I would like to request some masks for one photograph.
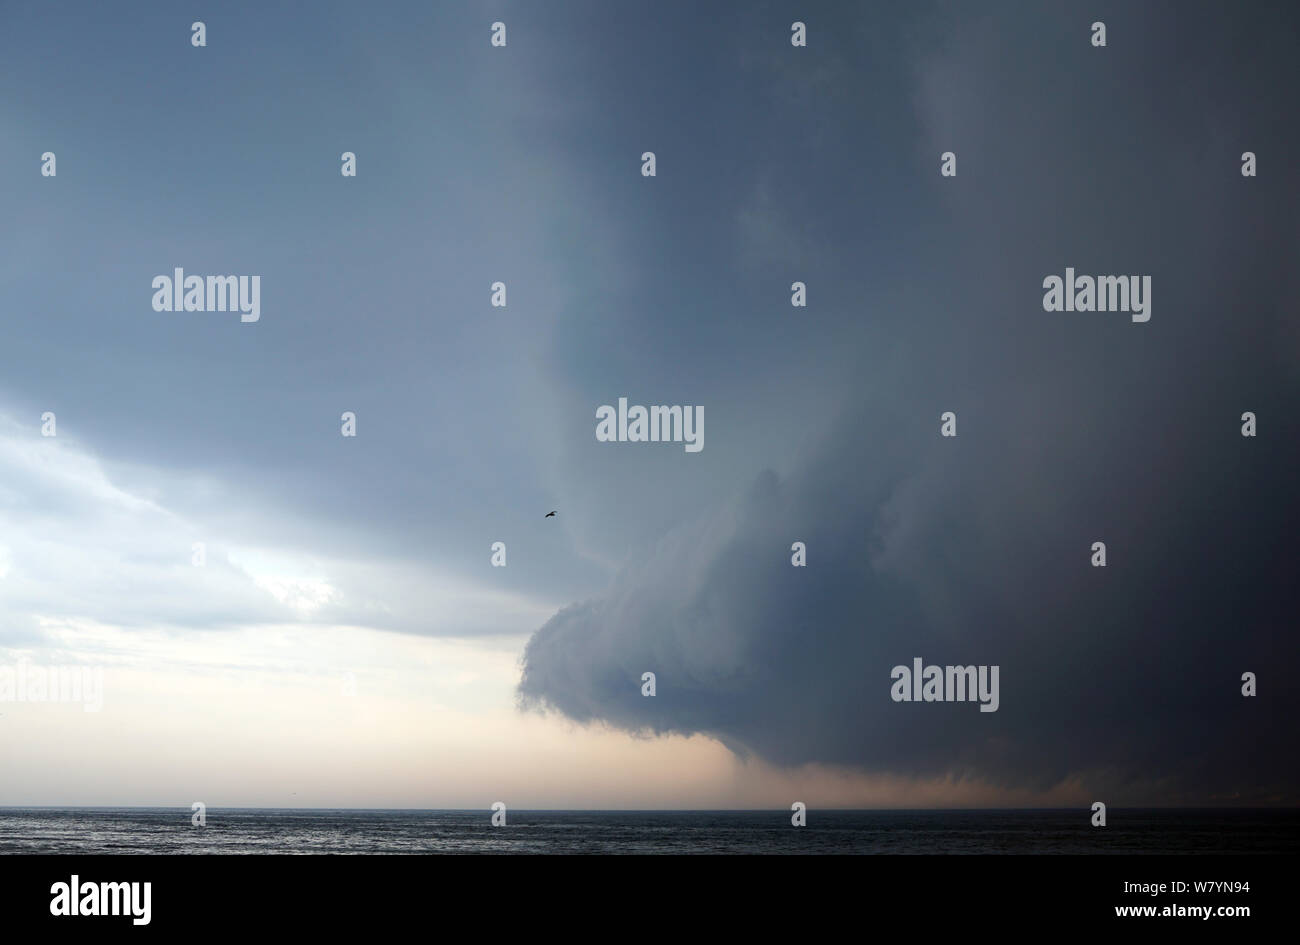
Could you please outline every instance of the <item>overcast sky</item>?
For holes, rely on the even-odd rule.
[[[103,710],[53,703],[0,703],[0,804],[483,807],[739,807],[1297,803],[1300,777],[1294,750],[1298,384],[1295,12],[1184,3],[924,4],[347,3],[0,7],[0,667],[74,665],[103,669]],[[1000,708],[891,701],[891,668],[924,662],[1000,666]],[[1152,277],[1150,322],[1119,313],[1043,311],[1043,278],[1066,270]],[[595,410],[619,402],[703,406],[705,446],[597,442]],[[153,277],[186,274],[261,276],[261,316],[152,310]],[[793,281],[807,283],[807,308],[790,306]],[[793,21],[807,23],[808,47],[790,45]],[[807,567],[791,567],[791,542],[807,544]],[[1240,436],[1242,412],[1257,414],[1258,436]],[[206,22],[207,47],[190,45],[193,20]],[[944,411],[957,414],[957,437],[939,436]],[[957,176],[940,176],[942,152],[956,152]],[[342,152],[356,153],[357,177],[340,175]],[[1258,673],[1258,697],[1241,696],[1246,671]],[[1096,540],[1107,543],[1107,567],[1089,564]],[[1257,153],[1258,177],[1240,174],[1246,150]],[[495,281],[507,284],[507,307],[489,304]],[[656,152],[657,176],[641,175],[642,152]],[[342,412],[355,412],[357,436],[340,435]],[[56,154],[57,177],[40,175],[42,153]],[[657,696],[640,695],[644,671],[656,672]],[[1106,22],[1107,46],[1092,46],[1092,22]]]

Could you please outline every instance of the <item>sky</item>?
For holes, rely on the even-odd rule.
[[[1294,10],[1188,3],[565,3],[100,5],[0,4],[0,669],[65,666],[103,673],[102,705],[0,700],[0,805],[86,805],[557,808],[985,807],[1297,804],[1296,555],[1300,323],[1292,275],[1299,250]],[[598,441],[595,410],[618,401],[702,407],[705,446]],[[1000,707],[891,700],[892,668],[927,663],[999,666]],[[1114,312],[1044,311],[1044,277],[1077,273],[1151,276],[1150,321]],[[152,279],[173,273],[260,276],[260,315],[154,310]],[[807,46],[791,46],[792,22],[807,24]]]

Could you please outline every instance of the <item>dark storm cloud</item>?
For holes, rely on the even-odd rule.
[[[892,28],[905,37],[915,124],[883,130],[883,149],[912,149],[917,179],[898,181],[889,221],[863,213],[861,227],[885,227],[914,256],[895,272],[896,309],[863,311],[862,258],[824,260],[823,305],[797,318],[827,339],[828,361],[863,320],[877,328],[855,385],[807,375],[780,378],[805,392],[812,386],[838,420],[820,447],[780,476],[760,448],[735,497],[673,530],[628,563],[607,595],[561,610],[534,635],[525,654],[521,701],[634,730],[701,732],[778,763],[829,762],[909,775],[970,774],[1009,786],[1047,787],[1073,775],[1124,803],[1198,801],[1225,797],[1294,802],[1300,776],[1293,748],[1296,585],[1297,356],[1300,352],[1292,272],[1297,251],[1294,112],[1297,94],[1283,37],[1296,34],[1291,16],[1193,16],[1184,5],[1096,11],[1075,6],[979,13],[961,8]],[[1002,705],[992,714],[967,704],[892,703],[889,670],[918,656],[933,664],[999,664]],[[1085,274],[1151,274],[1152,320],[1134,325],[1126,314],[1043,312],[1041,280],[1070,266]],[[832,191],[820,201],[777,208],[831,245],[861,247],[861,236],[837,239],[842,213]],[[1261,177],[1248,181],[1238,172],[1242,150],[1260,155]],[[957,151],[959,177],[939,179],[939,152]],[[1109,47],[1090,48],[1087,25],[1107,20]],[[957,412],[959,437],[939,438],[939,413]],[[1241,672],[1260,674],[1260,697],[1240,696]],[[1259,414],[1259,438],[1238,435],[1244,410]],[[1088,565],[1092,541],[1108,543],[1108,568]],[[807,542],[808,567],[790,567],[790,544]],[[642,672],[657,673],[657,697],[640,696]]]

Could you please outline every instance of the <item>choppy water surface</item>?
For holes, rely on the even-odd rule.
[[[1109,810],[1106,828],[1091,828],[1089,811],[809,811],[807,827],[792,828],[789,812],[697,812],[509,811],[507,827],[492,828],[489,811],[406,811],[239,809],[208,808],[206,827],[191,826],[189,809],[135,808],[0,808],[0,853],[238,853],[373,853],[408,854],[458,852],[585,853],[852,853],[856,854],[1089,853],[1300,853],[1300,811],[1184,810]]]

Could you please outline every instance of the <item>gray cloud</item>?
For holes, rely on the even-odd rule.
[[[1276,69],[1278,22],[1218,34],[1164,8],[1130,15],[1127,7],[1108,18],[1112,47],[1093,51],[1083,19],[1052,9],[1015,17],[969,11],[909,32],[905,57],[913,68],[915,195],[890,203],[897,245],[916,252],[886,275],[896,303],[883,312],[853,299],[889,297],[865,286],[850,251],[827,263],[818,307],[795,317],[823,337],[829,365],[859,322],[860,382],[834,388],[814,375],[788,377],[822,392],[837,421],[818,447],[779,476],[760,449],[751,449],[747,488],[673,528],[629,560],[607,594],[558,612],[529,641],[519,691],[523,704],[644,732],[702,732],[779,763],[828,762],[903,774],[969,773],[1002,784],[1047,787],[1075,775],[1130,802],[1204,801],[1215,795],[1294,802],[1300,773],[1290,745],[1295,714],[1294,567],[1297,376],[1291,263],[1297,251],[1296,186],[1281,167],[1297,136],[1279,117],[1294,107],[1294,82],[1259,83]],[[1001,665],[1001,710],[982,715],[972,705],[894,704],[889,698],[890,668],[920,655],[926,662]],[[1041,278],[1070,266],[1089,273],[1151,273],[1155,284],[1152,322],[1135,326],[1123,314],[1043,312]],[[813,235],[838,217],[837,195],[766,190],[756,211]],[[1245,181],[1238,173],[1240,151],[1267,153],[1276,173]],[[1237,434],[1243,409],[1267,418],[1268,434],[1248,441]],[[1248,669],[1268,680],[1268,698],[1242,699],[1239,678]],[[939,179],[938,153],[958,152],[959,178]],[[940,440],[939,413],[957,411],[959,437]],[[1108,542],[1109,567],[1088,566],[1092,541]],[[791,541],[808,542],[808,568],[790,567]],[[640,673],[657,672],[658,696],[640,696]],[[1183,58],[1190,44],[1211,62]],[[1248,61],[1232,49],[1261,49]]]

